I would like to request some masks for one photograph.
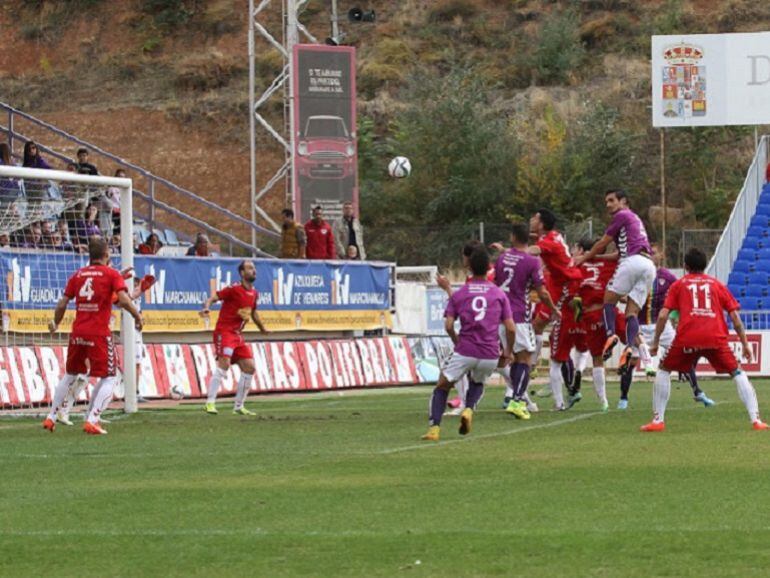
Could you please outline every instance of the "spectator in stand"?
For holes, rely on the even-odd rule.
[[[194,256],[203,257],[212,256],[209,250],[209,239],[206,234],[202,233],[198,233],[194,245],[189,248],[186,253],[186,256]]]
[[[102,233],[98,225],[98,208],[93,204],[88,203],[83,215],[83,219],[76,221],[73,232],[76,244],[88,246],[89,237],[96,236],[102,237]]]
[[[88,150],[84,148],[80,148],[77,152],[77,157],[78,161],[76,165],[78,173],[82,174],[93,175],[98,175],[99,173],[96,167],[92,164],[88,162],[89,158]]]
[[[65,242],[61,234],[58,230],[54,230],[51,235],[51,247],[53,250],[71,252],[75,250],[71,242]]]
[[[349,245],[347,248],[346,254],[345,258],[348,260],[360,260],[360,258],[358,254],[358,248],[354,245]]]
[[[121,238],[120,234],[116,233],[112,235],[110,243],[110,252],[115,255],[120,255],[121,251]]]
[[[46,247],[52,247],[52,233],[54,232],[54,228],[50,221],[41,221],[40,225],[41,229],[42,245]]]
[[[8,233],[0,233],[0,250],[3,249],[10,249],[11,247],[10,241],[10,237]]]
[[[8,144],[4,143],[0,143],[0,165],[11,166],[15,166],[12,160],[10,148]]]
[[[307,240],[304,227],[294,220],[294,212],[290,209],[284,209],[282,212],[283,221],[282,228],[282,236],[280,257],[287,259],[302,259],[306,258],[306,250]]]
[[[109,187],[106,192],[106,196],[111,204],[111,213],[113,226],[112,227],[113,232],[120,234],[120,217],[121,189],[117,187]],[[126,172],[122,169],[117,169],[114,176],[120,178],[127,178]]]
[[[148,255],[156,255],[162,246],[162,244],[157,234],[153,233],[147,237],[145,242],[139,245],[138,250],[139,254]]]
[[[316,206],[312,211],[312,218],[304,225],[307,239],[306,253],[307,259],[337,259],[335,247],[334,236],[331,226],[323,219],[323,210],[321,206]]]
[[[364,261],[366,257],[363,240],[363,229],[359,221],[355,216],[354,210],[352,202],[347,201],[343,205],[343,215],[339,220],[335,221],[333,231],[336,244],[337,254],[340,259],[344,259],[348,258],[348,248],[352,246],[356,247],[358,256]]]
[[[23,167],[30,168],[47,169],[51,169],[50,165],[40,156],[37,145],[32,141],[27,141],[24,146]]]
[[[43,248],[42,235],[41,227],[39,223],[33,223],[30,226],[15,233],[11,241],[13,246],[20,248],[31,249],[36,249]]]
[[[68,244],[66,243],[72,244],[72,240],[70,236],[69,229],[68,225],[66,220],[60,219],[56,225],[56,229],[62,239],[63,243]]]

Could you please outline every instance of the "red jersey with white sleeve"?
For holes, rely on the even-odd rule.
[[[78,270],[68,281],[64,291],[64,295],[75,300],[75,319],[72,329],[72,334],[92,336],[110,336],[112,332],[110,327],[113,295],[121,291],[127,291],[124,279],[118,271],[107,265],[89,265]]]
[[[235,283],[216,292],[218,298],[222,301],[222,305],[214,332],[231,333],[241,333],[247,321],[240,315],[247,310],[249,317],[252,311],[256,309],[259,294],[255,288],[247,289],[240,283]]]
[[[675,343],[685,348],[704,349],[715,349],[727,343],[728,329],[725,318],[725,314],[739,309],[739,304],[727,288],[715,278],[704,274],[688,274],[671,285],[664,303],[666,309],[679,311],[679,321],[676,332]]]

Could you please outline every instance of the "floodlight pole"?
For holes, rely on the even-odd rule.
[[[339,39],[339,34],[338,11],[337,0],[331,0],[331,21],[332,39]]]
[[[250,216],[252,223],[256,223],[257,214],[256,207],[257,200],[256,179],[256,144],[255,91],[254,87],[255,81],[255,60],[254,37],[255,20],[254,7],[254,0],[249,0],[248,56],[249,62],[249,131],[250,153]],[[252,246],[256,247],[257,240],[256,235],[256,230],[252,228],[251,237]]]
[[[290,163],[288,184],[286,194],[286,206],[292,206],[296,215],[301,215],[301,208],[295,205],[294,191],[296,180],[296,165],[295,160],[296,142],[296,121],[294,113],[295,97],[295,73],[293,61],[294,47],[298,42],[297,0],[286,0],[287,8],[286,51],[288,55],[287,59],[288,77],[287,81],[288,85],[288,104],[289,130],[289,148],[288,159]]]

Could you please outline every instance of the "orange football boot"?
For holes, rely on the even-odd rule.
[[[43,428],[53,433],[55,429],[55,423],[52,419],[48,418],[46,418],[42,424]]]
[[[640,427],[640,431],[645,432],[660,432],[665,431],[665,422],[656,422],[654,421]]]
[[[761,421],[761,420],[757,420],[753,422],[752,427],[753,429],[758,431],[765,430],[770,428],[767,423]]]
[[[83,428],[84,432],[90,435],[104,435],[108,433],[107,431],[102,428],[99,424],[93,424],[90,422],[86,421]]]

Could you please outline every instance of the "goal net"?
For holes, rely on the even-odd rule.
[[[61,171],[20,168],[0,165],[0,410],[4,415],[46,413],[55,387],[65,370],[66,348],[74,314],[72,301],[57,333],[49,333],[48,326],[69,277],[79,268],[88,263],[87,245],[90,237],[97,235],[108,241],[113,256],[111,265],[121,270],[133,266],[132,190],[130,179],[84,175]],[[121,316],[117,309],[113,313],[113,328],[118,346],[118,362],[122,378],[115,395],[125,396],[125,411],[135,411],[136,400],[133,321],[129,315]],[[84,373],[75,383],[70,391],[70,408],[88,403],[94,380]]]

